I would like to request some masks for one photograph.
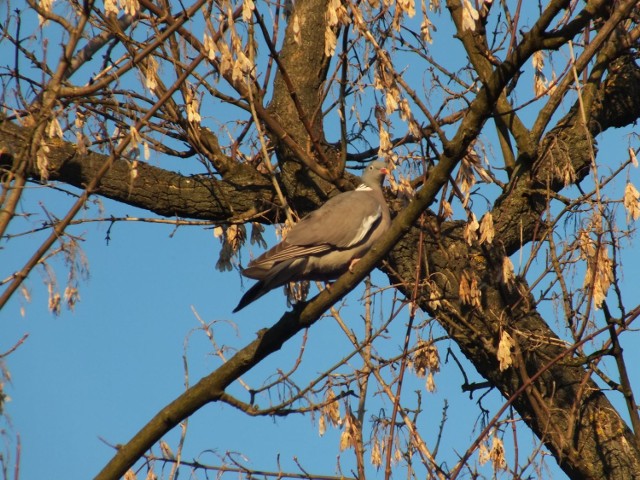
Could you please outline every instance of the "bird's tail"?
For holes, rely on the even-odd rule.
[[[286,284],[291,281],[296,281],[304,270],[308,260],[307,258],[293,258],[278,264],[269,271],[267,275],[262,278],[245,293],[237,306],[233,311],[234,314],[273,289]]]
[[[239,311],[251,303],[267,293],[270,289],[265,285],[264,281],[259,281],[249,289],[242,297],[238,304],[233,311],[234,314]]]

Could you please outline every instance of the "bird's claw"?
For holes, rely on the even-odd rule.
[[[360,258],[353,258],[350,263],[348,268],[349,272],[353,273],[353,267],[359,262]]]

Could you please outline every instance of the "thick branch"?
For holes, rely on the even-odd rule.
[[[137,163],[135,179],[132,174],[132,162],[118,158],[101,181],[99,187],[95,193],[163,216],[213,220],[220,222],[245,222],[252,219],[259,221],[273,221],[276,217],[273,211],[273,196],[271,182],[252,168],[240,165],[223,180],[219,180],[212,176],[198,175],[186,176],[141,162]],[[95,177],[96,173],[107,160],[108,156],[96,153],[79,154],[73,144],[57,140],[50,142],[49,164],[50,168],[49,179],[62,182],[82,189]],[[21,145],[26,145],[30,138],[30,130],[10,122],[0,123],[0,149],[4,154],[0,159],[0,167],[10,167],[12,159],[12,152],[18,151]],[[27,173],[32,179],[39,180],[38,173],[35,169]]]
[[[527,172],[514,178],[510,188],[499,198],[493,211],[496,233],[509,255],[517,251],[525,244],[542,234],[541,216],[547,207],[547,197],[543,192],[548,188],[558,193],[565,185],[563,177],[568,168],[575,173],[575,183],[579,183],[589,172],[591,161],[589,145],[595,145],[597,135],[613,127],[628,125],[640,118],[640,70],[631,57],[626,55],[614,61],[609,67],[609,77],[599,88],[589,116],[591,120],[587,128],[583,125],[577,103],[564,118],[559,121],[557,126],[546,135],[539,150],[541,158],[529,160],[529,167]]]

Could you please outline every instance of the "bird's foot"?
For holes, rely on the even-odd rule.
[[[360,260],[360,258],[353,258],[350,263],[348,268],[349,272],[353,273],[353,268]]]

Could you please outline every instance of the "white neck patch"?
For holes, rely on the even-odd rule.
[[[356,188],[356,191],[372,191],[372,188],[363,183]]]

